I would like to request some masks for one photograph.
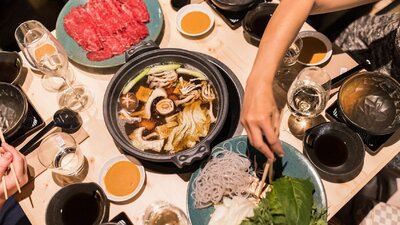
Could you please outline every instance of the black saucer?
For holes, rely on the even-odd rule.
[[[363,166],[365,154],[363,141],[360,136],[345,125],[345,124],[337,122],[327,122],[319,125],[306,131],[303,141],[303,152],[317,170],[322,179],[332,182],[346,182],[355,178],[360,172]]]

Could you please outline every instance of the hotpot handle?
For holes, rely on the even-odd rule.
[[[172,158],[172,161],[177,167],[182,168],[185,166],[192,164],[193,162],[201,159],[208,155],[210,152],[210,146],[209,142],[205,142],[205,143],[199,145],[195,151],[191,152],[185,154],[185,153],[178,154]]]
[[[159,46],[154,42],[150,40],[146,40],[142,41],[138,44],[132,47],[125,52],[125,56],[126,62],[127,62],[135,57],[144,53],[150,51],[157,49],[159,49]]]

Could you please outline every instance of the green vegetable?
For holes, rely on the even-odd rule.
[[[203,79],[207,79],[207,76],[201,72],[200,71],[192,70],[184,68],[179,68],[175,71],[179,74],[185,74],[193,76],[199,78]]]
[[[327,224],[323,217],[313,206],[313,193],[314,189],[313,185],[310,181],[291,177],[282,177],[272,182],[272,191],[268,193],[265,198],[261,200],[258,207],[254,212],[254,216],[246,219],[240,225],[310,225],[320,225]]]
[[[148,73],[148,74],[152,74],[166,71],[175,70],[179,68],[180,66],[181,68],[181,64],[169,64],[165,65],[160,65],[152,67]]]
[[[144,70],[135,77],[125,86],[123,90],[123,94],[124,94],[128,93],[133,86],[140,80],[145,76],[147,75],[150,69],[149,67],[146,67]]]

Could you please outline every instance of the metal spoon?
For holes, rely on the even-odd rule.
[[[73,133],[79,130],[82,125],[82,120],[79,114],[67,108],[63,108],[56,111],[51,122],[44,127],[41,131],[19,150],[22,154],[27,155],[34,150],[37,144],[42,137],[52,129],[55,127],[59,127],[61,128],[63,132],[69,133]]]

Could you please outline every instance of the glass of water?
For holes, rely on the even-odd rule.
[[[278,71],[278,75],[286,75],[290,73],[291,71],[291,67],[296,64],[298,58],[303,47],[303,42],[302,40],[298,35],[293,42],[291,44],[285,54],[282,60],[281,65]]]
[[[326,104],[329,99],[329,95],[331,87],[331,79],[328,73],[324,70],[318,67],[306,67],[298,74],[288,90],[287,101],[287,105],[293,117],[290,119],[289,123],[296,123],[296,129],[300,129],[304,131],[311,127],[313,123],[312,119],[320,115],[320,114],[325,108]],[[288,124],[290,125],[295,126],[292,124]]]
[[[62,132],[56,132],[46,137],[41,143],[38,152],[38,157],[41,164],[47,168],[50,169],[59,174],[67,176],[73,176],[79,174],[82,170],[84,166],[84,157],[75,140],[72,136],[66,133]]]

